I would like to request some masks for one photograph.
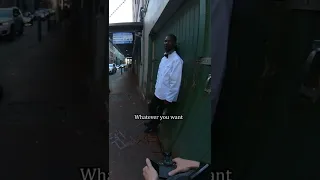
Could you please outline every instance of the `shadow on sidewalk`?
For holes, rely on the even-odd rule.
[[[134,119],[135,114],[147,115],[147,105],[137,90],[138,81],[136,75],[128,71],[122,74],[119,72],[109,76],[110,88],[111,92],[109,96],[109,161],[110,177],[115,180],[126,179],[142,179],[142,169],[145,165],[145,160],[147,157],[154,160],[160,160],[162,157],[158,140],[156,136],[143,134],[144,128],[143,121]]]

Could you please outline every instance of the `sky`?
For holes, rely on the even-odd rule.
[[[126,0],[124,4],[110,17],[109,18],[109,23],[114,23],[127,22],[131,22],[133,21],[132,12],[132,0]],[[117,8],[124,0],[109,0],[109,17]]]

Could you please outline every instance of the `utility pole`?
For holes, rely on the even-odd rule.
[[[41,17],[36,17],[38,22],[37,24],[38,26],[37,30],[38,28],[38,41],[41,42],[42,40],[42,29],[41,25],[42,27],[41,22]],[[35,7],[36,11],[40,6],[40,0],[36,0]]]
[[[47,17],[47,31],[50,32],[51,27],[51,23],[52,15],[50,12],[48,19]]]

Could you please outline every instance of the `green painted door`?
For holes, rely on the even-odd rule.
[[[159,64],[164,52],[163,44],[165,36],[171,33],[177,35],[179,53],[184,61],[182,84],[177,105],[174,109],[174,114],[184,116],[184,121],[167,121],[163,122],[160,128],[160,138],[166,151],[171,151],[181,157],[192,159],[201,160],[209,162],[210,158],[209,152],[211,147],[210,141],[211,135],[211,112],[210,95],[204,91],[207,86],[211,87],[210,82],[206,82],[211,71],[211,67],[206,65],[201,65],[197,60],[201,57],[210,57],[210,22],[210,0],[189,0],[184,3],[160,31],[152,43],[154,47],[149,49],[153,49],[154,60],[152,64],[152,68],[150,72],[152,81],[151,92],[154,92],[154,88]]]

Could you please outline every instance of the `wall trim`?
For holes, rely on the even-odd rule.
[[[151,30],[150,35],[155,34],[161,30],[161,29],[164,25],[178,10],[184,2],[189,1],[187,0],[173,0],[175,1],[170,0],[166,5],[155,24]]]

